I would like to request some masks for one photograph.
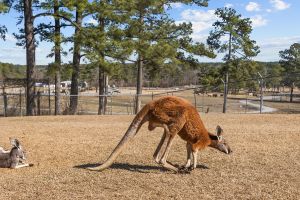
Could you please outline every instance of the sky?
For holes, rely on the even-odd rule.
[[[253,60],[262,61],[276,61],[280,60],[278,52],[285,49],[289,48],[293,43],[300,42],[300,27],[297,21],[300,17],[300,0],[214,0],[210,0],[207,8],[194,5],[188,6],[178,3],[172,4],[172,9],[168,10],[169,15],[178,23],[183,22],[191,22],[193,25],[193,32],[192,37],[194,41],[201,42],[205,42],[208,36],[213,24],[217,19],[213,13],[217,8],[228,7],[234,8],[242,17],[251,19],[253,26],[253,31],[251,35],[251,39],[256,41],[261,51]],[[0,15],[0,25],[5,25],[8,30],[6,41],[0,40],[0,62],[19,64],[26,64],[26,53],[24,48],[16,46],[16,40],[12,33],[17,33],[19,28],[24,24],[16,25],[19,14],[12,10],[7,14]],[[53,44],[45,42],[40,42],[36,52],[36,65],[46,65],[53,62],[53,58],[47,58]],[[222,55],[218,55],[216,59],[210,59],[203,57],[198,58],[200,62],[217,62],[222,61]],[[72,56],[70,53],[65,57],[63,57],[63,62],[66,63],[72,61]],[[74,30],[70,28],[65,30],[66,34],[73,34]],[[49,16],[39,21],[47,21],[52,20]],[[71,43],[64,47],[66,51],[71,47]],[[92,18],[87,18],[86,22],[93,22]]]

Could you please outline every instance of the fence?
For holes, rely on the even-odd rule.
[[[142,105],[143,105],[155,98],[163,96],[170,95],[182,97],[188,100],[196,107],[199,112],[205,113],[209,113],[213,112],[217,113],[221,113],[223,109],[223,94],[220,92],[208,91],[200,93],[194,88],[184,88],[182,89],[174,88],[172,89],[146,89],[141,97]],[[262,112],[265,113],[300,113],[300,94],[294,94],[294,103],[289,103],[289,93],[278,93],[265,91],[264,94]],[[227,106],[227,113],[260,113],[260,98],[254,94],[245,92],[237,95],[230,94],[228,95]],[[123,115],[127,115],[134,114],[135,100],[134,89],[129,94],[128,91],[124,94],[121,88],[121,94],[113,95],[104,95],[107,99],[106,114]],[[26,114],[25,94],[21,89],[19,93],[4,93],[0,94],[0,116],[22,116]],[[78,105],[77,114],[94,115],[98,115],[99,97],[94,91],[89,93],[81,93],[78,96]],[[35,111],[36,115],[54,115],[55,95],[51,93],[36,93],[35,102],[36,107]],[[61,94],[61,102],[60,106],[63,114],[67,114],[66,110],[69,107],[70,95]]]

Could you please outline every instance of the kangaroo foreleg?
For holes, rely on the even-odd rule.
[[[183,170],[192,170],[196,168],[197,166],[197,160],[198,150],[194,151],[192,151],[192,145],[188,143],[187,144],[186,146],[187,150],[187,160],[186,165],[181,168]]]
[[[193,168],[191,168],[191,170],[195,169],[197,166],[197,160],[198,150],[194,151],[192,151],[193,161]]]
[[[192,147],[190,143],[188,143],[186,144],[187,156],[187,160],[185,165],[184,168],[189,168],[191,166],[192,162]]]
[[[10,167],[13,169],[16,169],[25,167],[29,167],[30,165],[26,163],[27,164],[19,164],[15,166]]]

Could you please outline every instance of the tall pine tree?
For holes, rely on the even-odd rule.
[[[178,64],[181,62],[194,61],[190,55],[203,55],[212,57],[215,55],[207,49],[203,44],[193,42],[190,36],[192,32],[192,24],[183,23],[178,25],[168,15],[166,11],[166,6],[170,6],[171,4],[176,2],[187,3],[196,3],[202,6],[207,5],[207,1],[166,1],[162,0],[158,1],[150,1],[130,0],[127,5],[127,10],[131,15],[125,26],[126,36],[131,39],[131,47],[136,60],[135,63],[137,66],[137,87],[135,112],[137,113],[141,106],[141,101],[140,97],[142,93],[143,79],[143,68],[149,66],[154,66],[161,67],[168,63]]]
[[[255,41],[250,39],[250,35],[252,31],[252,27],[251,22],[249,18],[244,18],[239,14],[232,8],[220,8],[215,11],[215,15],[219,18],[213,25],[213,29],[210,33],[207,42],[211,47],[215,49],[220,53],[226,53],[223,59],[225,62],[224,68],[223,70],[225,78],[224,99],[223,109],[223,113],[225,113],[226,109],[228,89],[228,80],[230,68],[232,68],[235,60],[241,59],[248,59],[255,56],[259,53],[259,47],[257,46]]]
[[[106,0],[92,2],[92,6],[90,7],[90,11],[93,15],[94,23],[89,23],[84,29],[83,51],[85,56],[93,65],[98,67],[98,71],[99,99],[99,105],[98,114],[105,114],[106,103],[107,101],[106,95],[107,93],[108,75],[112,72],[113,68],[130,55],[130,51],[128,47],[128,40],[124,36],[124,30],[121,28],[125,20],[128,19],[128,13],[122,11],[126,4],[128,3],[121,0],[112,1]]]
[[[290,88],[290,102],[293,102],[293,97],[294,89],[296,85],[300,86],[300,43],[294,43],[294,44],[290,46],[290,48],[279,52],[279,54],[281,58],[280,63],[287,75],[283,81],[284,81],[285,85],[288,85]]]

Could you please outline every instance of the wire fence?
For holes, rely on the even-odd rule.
[[[227,102],[227,113],[259,113],[261,109],[261,113],[300,113],[300,93],[294,93],[294,103],[289,103],[290,95],[288,91],[277,92],[264,89],[263,94],[263,106],[260,107],[261,98],[259,93],[251,92],[239,92],[239,94],[229,94]],[[156,98],[168,95],[182,97],[190,101],[197,109],[200,113],[222,113],[224,100],[222,91],[217,91],[218,87],[203,90],[203,87],[195,87],[184,88],[177,88],[163,89],[153,88],[144,90],[144,94],[139,96],[143,105]],[[135,106],[135,100],[136,96],[133,89],[129,94],[127,88],[125,92],[120,88],[121,93],[112,95],[103,95],[107,100],[107,102],[104,115],[127,115],[134,114]],[[26,113],[26,98],[24,90],[19,87],[19,92],[6,92],[0,94],[0,116],[24,116]],[[77,115],[98,115],[99,99],[99,95],[97,95],[96,91],[90,91],[88,92],[80,93],[78,96],[78,100]],[[55,97],[54,93],[37,93],[35,97],[35,115],[54,115],[55,103]],[[71,95],[61,94],[61,99],[60,108],[63,114],[69,114],[67,112],[70,102]]]

